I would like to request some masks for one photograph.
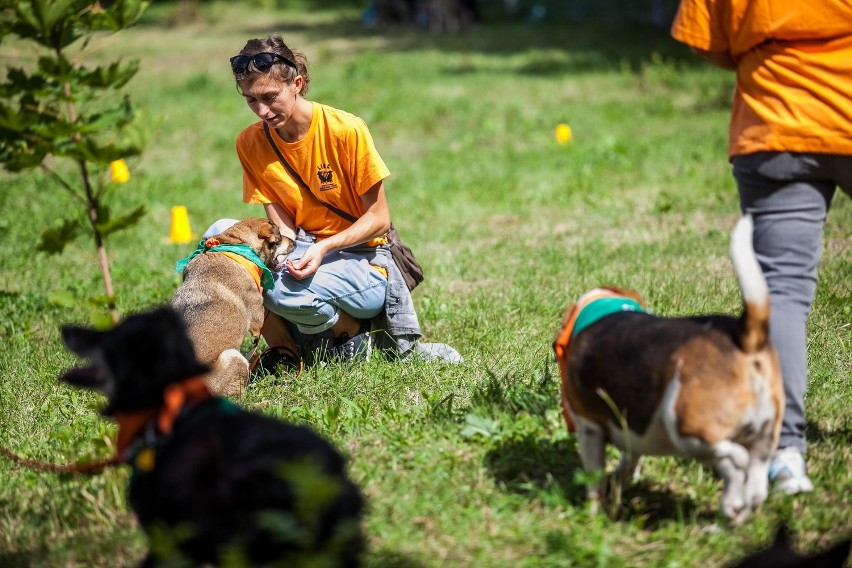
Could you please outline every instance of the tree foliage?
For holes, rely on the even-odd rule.
[[[37,250],[48,253],[61,253],[69,241],[89,228],[97,249],[106,292],[106,301],[115,322],[118,318],[103,239],[108,235],[135,224],[145,213],[143,206],[122,214],[112,214],[105,199],[108,185],[102,177],[91,173],[104,171],[109,163],[141,154],[148,140],[152,122],[145,112],[132,104],[129,96],[119,92],[138,71],[139,61],[117,61],[86,66],[82,62],[92,41],[100,35],[118,33],[137,22],[150,2],[143,0],[0,0],[0,43],[30,46],[35,55],[8,66],[0,91],[0,163],[11,173],[41,168],[83,205],[84,210],[74,211],[55,228],[46,228]],[[55,166],[57,158],[69,160],[76,166],[73,176],[60,173]]]

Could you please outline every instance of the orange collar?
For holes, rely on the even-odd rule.
[[[119,427],[116,443],[116,453],[119,458],[125,459],[125,453],[135,439],[139,437],[146,426],[152,419],[156,418],[156,428],[158,433],[163,435],[170,433],[180,412],[188,402],[204,400],[212,396],[202,377],[197,376],[167,386],[163,395],[163,401],[161,406],[130,412],[117,412],[113,416]]]
[[[261,282],[262,273],[262,269],[253,262],[238,254],[226,251],[216,251],[216,253],[225,255],[235,261],[248,271],[250,276],[253,278],[258,289],[262,294],[263,290]]]
[[[577,319],[582,310],[593,301],[603,298],[621,297],[623,295],[608,288],[596,288],[587,292],[574,304],[567,309],[563,317],[562,325],[553,346],[560,369],[561,379],[561,398],[563,414],[569,432],[575,432],[576,428],[568,410],[567,390],[567,373],[568,357],[570,352],[569,345]]]
[[[561,361],[566,360],[569,352],[568,346],[579,315],[585,307],[597,300],[604,298],[620,298],[624,295],[618,292],[605,288],[596,288],[586,293],[564,313],[561,329],[554,343],[554,348],[557,358]]]

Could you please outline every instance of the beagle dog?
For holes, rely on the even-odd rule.
[[[606,442],[621,449],[621,459],[615,473],[614,487],[637,475],[642,455],[689,456],[715,468],[724,482],[720,511],[737,524],[763,503],[768,493],[768,465],[778,442],[785,399],[778,357],[768,337],[770,306],[767,284],[752,249],[753,222],[748,214],[739,220],[731,236],[731,257],[745,306],[740,318],[718,315],[667,318],[650,314],[639,294],[611,286],[590,290],[566,310],[554,347],[560,368],[562,409],[569,431],[576,431],[583,468],[588,472],[604,469]],[[604,494],[604,480],[588,483],[587,494],[596,509]]]

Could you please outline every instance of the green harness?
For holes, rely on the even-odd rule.
[[[637,312],[648,313],[638,302],[630,298],[624,297],[607,297],[594,300],[581,309],[580,313],[577,316],[571,336],[572,338],[581,331],[606,316],[621,312]]]
[[[262,272],[261,283],[263,289],[268,290],[274,288],[274,280],[271,272],[252,248],[244,244],[219,244],[209,247],[206,246],[207,239],[202,239],[195,250],[187,257],[177,262],[175,268],[176,272],[182,273],[190,261],[197,255],[207,252],[228,252],[242,256],[260,268]]]

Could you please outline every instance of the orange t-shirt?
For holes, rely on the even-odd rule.
[[[285,142],[272,128],[271,133],[279,150],[319,200],[330,204],[355,217],[360,217],[366,212],[360,197],[376,184],[391,174],[376,149],[365,122],[360,118],[346,112],[314,102],[312,121],[308,132],[302,140],[292,143]],[[262,121],[243,129],[237,138],[237,152],[243,168],[243,199],[245,203],[279,203],[297,226],[320,238],[332,237],[352,224],[306,195],[280,162],[265,135]]]
[[[731,115],[729,153],[730,157],[762,151],[786,151],[843,154],[852,154],[852,0],[682,0],[671,31],[675,39],[702,51],[727,52],[737,64],[737,86]]]

